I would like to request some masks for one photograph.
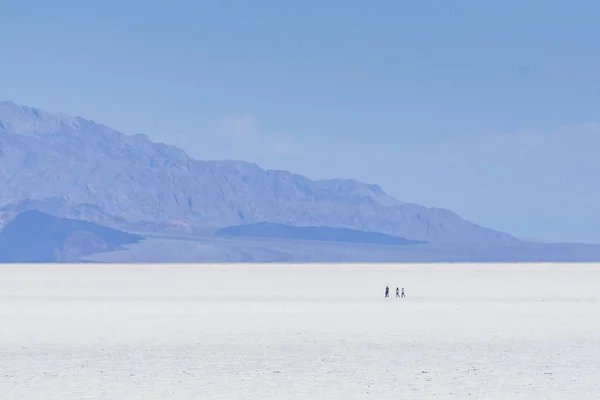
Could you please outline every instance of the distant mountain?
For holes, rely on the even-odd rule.
[[[392,245],[406,245],[423,244],[424,242],[411,240],[381,233],[360,231],[347,228],[334,228],[321,226],[307,227],[298,227],[282,224],[270,223],[262,222],[264,223],[251,224],[234,226],[220,229],[215,233],[219,236],[250,237],[274,238],[332,242],[359,243],[369,244]]]
[[[0,262],[22,263],[76,261],[82,256],[100,252],[118,250],[124,245],[138,243],[144,237],[123,232],[88,222],[55,217],[38,211],[25,211],[12,219],[0,232]]]
[[[8,221],[12,216],[27,210],[41,210],[52,215],[86,220],[122,229],[192,233],[202,228],[221,228],[229,226],[265,222],[299,226],[324,226],[382,233],[409,239],[428,242],[501,244],[520,243],[514,236],[471,223],[448,210],[401,202],[388,195],[378,186],[347,179],[313,180],[287,171],[265,170],[255,164],[239,161],[200,161],[192,159],[182,150],[176,147],[150,141],[145,135],[126,135],[108,127],[82,118],[48,113],[34,108],[19,106],[11,102],[0,102],[0,221]]]
[[[600,245],[592,245],[568,243],[546,244],[534,243],[504,244],[471,244],[429,243],[414,245],[387,245],[367,243],[292,239],[279,237],[220,235],[200,235],[194,236],[159,234],[148,234],[141,242],[127,246],[127,249],[92,254],[81,258],[82,261],[126,263],[154,263],[207,262],[211,263],[250,262],[263,263],[267,262],[340,263],[352,262],[383,263],[399,262],[420,263],[441,262],[445,263],[468,262],[501,262],[505,263],[546,262],[600,262]]]

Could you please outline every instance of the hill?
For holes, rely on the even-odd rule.
[[[344,228],[312,227],[295,227],[282,224],[263,223],[229,227],[201,235],[148,234],[143,237],[88,222],[54,217],[38,211],[26,211],[15,216],[0,232],[0,262],[26,263],[41,262],[94,262],[135,263],[215,262],[438,262],[600,262],[600,245],[524,243],[499,245],[432,243],[419,243],[383,234],[356,231]]]
[[[0,232],[0,262],[17,263],[76,261],[82,256],[100,252],[119,250],[124,245],[137,243],[143,238],[138,235],[134,235],[88,222],[55,217],[38,211],[26,211],[14,217]]]
[[[27,210],[40,210],[56,216],[81,219],[121,229],[144,231],[176,231],[191,233],[203,228],[222,228],[228,226],[266,222],[300,226],[324,226],[382,233],[414,240],[431,242],[504,244],[520,242],[516,237],[471,223],[449,210],[401,202],[386,194],[379,186],[348,179],[314,180],[286,171],[261,169],[257,164],[240,161],[203,161],[191,159],[181,148],[153,142],[145,135],[126,135],[108,127],[83,118],[49,113],[35,108],[19,106],[11,102],[0,102],[0,211],[9,217]]]
[[[266,223],[266,222],[261,223],[234,226],[221,229],[215,233],[219,236],[244,237],[254,237],[288,239],[333,242],[358,243],[388,245],[408,245],[421,244],[425,242],[411,240],[375,232],[367,232],[344,228],[334,228],[322,226],[306,227],[298,227],[282,224]]]

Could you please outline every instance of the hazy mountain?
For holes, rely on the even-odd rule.
[[[275,238],[301,240],[335,242],[356,243],[387,245],[407,245],[421,244],[425,243],[376,232],[368,232],[355,230],[347,228],[334,228],[321,226],[299,227],[282,224],[267,223],[263,223],[240,225],[220,229],[215,233],[219,236],[244,237]]]
[[[138,243],[143,237],[123,232],[88,222],[55,217],[38,211],[26,211],[14,217],[0,232],[0,262],[49,262],[76,261],[82,256],[95,253],[120,249],[122,245]]]
[[[205,235],[201,236],[183,236],[156,234],[148,234],[141,242],[127,246],[127,250],[120,250],[92,254],[81,258],[83,261],[110,262],[122,263],[127,262],[147,263],[160,262],[168,263],[189,262],[329,262],[337,263],[350,262],[367,262],[371,263],[392,262],[441,262],[445,263],[464,262],[600,262],[600,245],[568,243],[547,244],[533,243],[503,244],[483,244],[429,243],[414,245],[387,245],[367,243],[292,239],[278,237]]]
[[[83,219],[115,227],[136,226],[154,230],[191,232],[204,227],[220,228],[234,225],[267,222],[299,226],[326,226],[384,233],[409,239],[431,242],[487,243],[519,243],[518,238],[471,223],[448,210],[404,203],[389,196],[378,186],[351,180],[338,179],[315,181],[287,171],[265,170],[255,164],[239,161],[201,161],[192,159],[182,150],[176,147],[150,141],[145,135],[126,135],[110,128],[82,118],[49,113],[9,102],[0,102],[0,192],[1,222],[25,210],[38,209],[57,216]]]

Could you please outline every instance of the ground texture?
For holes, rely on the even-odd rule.
[[[600,265],[585,264],[401,265],[364,264],[350,265],[136,265],[0,266],[0,391],[3,399],[364,399],[464,399],[597,399],[600,395]],[[395,287],[405,287],[406,299],[395,299]],[[390,285],[391,299],[383,298],[385,285]]]

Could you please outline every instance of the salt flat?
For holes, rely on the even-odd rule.
[[[0,391],[2,399],[364,399],[442,398],[505,399],[596,399],[600,397],[600,264],[474,264],[384,265],[380,264],[316,265],[85,265],[9,265],[0,267]],[[395,299],[395,286],[405,287],[407,299]],[[385,284],[390,286],[391,298],[383,298]]]

